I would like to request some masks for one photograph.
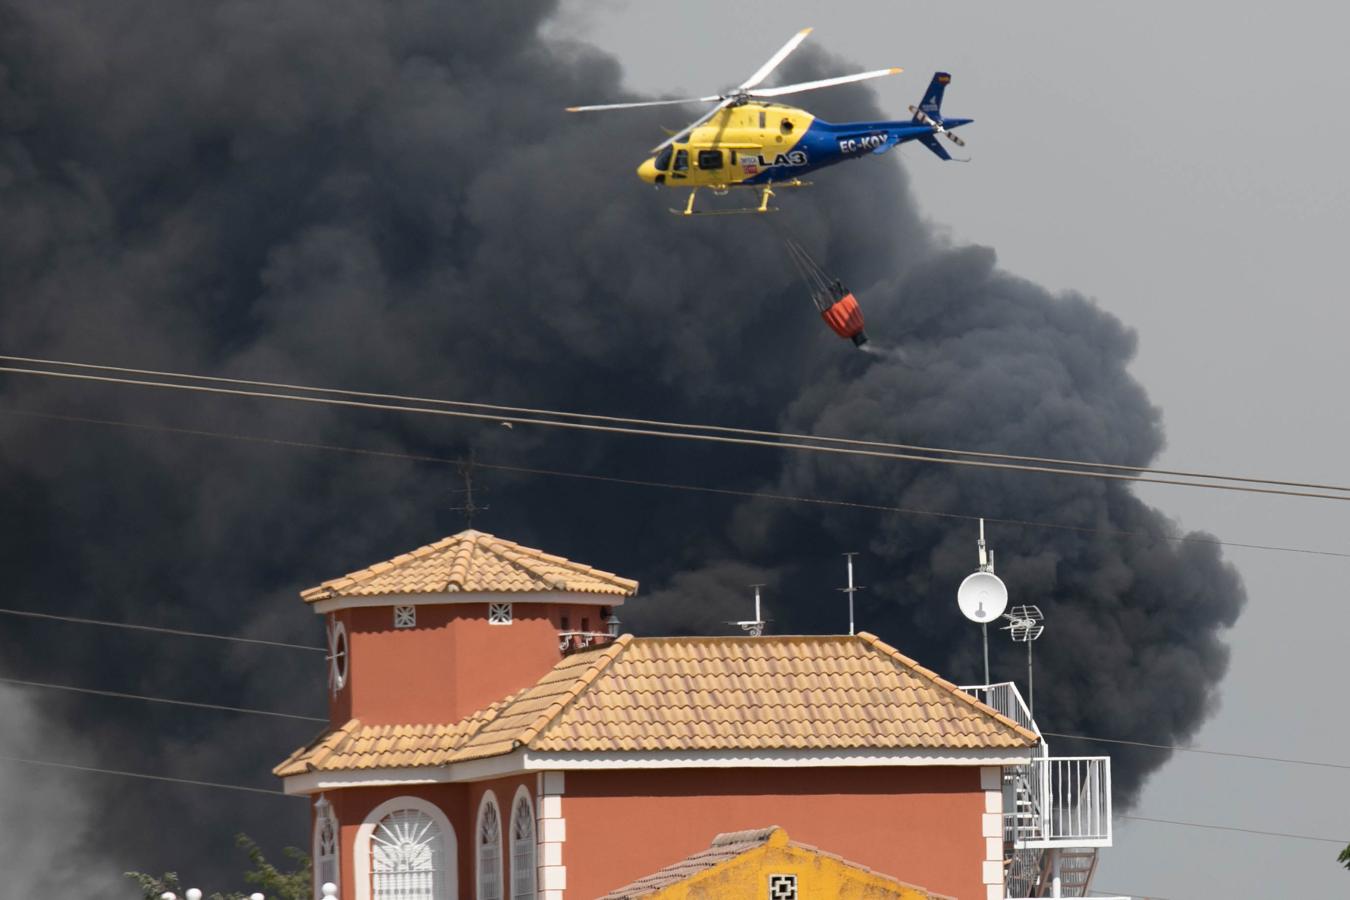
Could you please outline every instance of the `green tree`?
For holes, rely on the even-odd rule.
[[[289,871],[283,871],[268,861],[257,843],[244,833],[236,836],[236,845],[245,853],[252,868],[244,873],[243,879],[253,890],[262,892],[268,900],[310,900],[312,878],[310,857],[303,851],[294,847],[286,847],[282,852],[292,863]],[[142,891],[143,900],[158,900],[164,892],[171,891],[181,898],[184,892],[178,873],[170,872],[157,876],[136,872],[125,872],[126,876],[134,881]],[[208,900],[247,900],[248,892],[217,893],[209,894]]]
[[[1350,845],[1347,845],[1340,853],[1338,857],[1338,862],[1342,863],[1347,869],[1350,869]]]

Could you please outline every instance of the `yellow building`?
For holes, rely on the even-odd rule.
[[[604,896],[601,900],[782,900],[825,898],[832,900],[951,900],[815,848],[789,840],[783,828],[773,827],[717,835],[710,847]]]

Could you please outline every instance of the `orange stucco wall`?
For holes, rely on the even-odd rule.
[[[415,629],[394,629],[392,606],[340,610],[334,614],[347,628],[350,648],[347,686],[330,699],[330,717],[336,725],[355,717],[367,724],[453,723],[537,681],[561,658],[558,641],[561,619],[567,617],[571,629],[578,629],[584,617],[593,629],[602,628],[601,606],[567,606],[515,602],[511,625],[490,625],[487,621],[487,604],[419,604]]]
[[[567,773],[562,809],[568,835],[563,851],[569,898],[591,899],[707,847],[715,833],[781,825],[793,840],[813,845],[902,880],[964,900],[984,900],[982,863],[986,847],[980,831],[985,802],[977,767],[896,767],[892,768],[622,771]]]
[[[356,900],[354,848],[358,830],[375,808],[389,800],[410,795],[434,804],[448,817],[454,830],[455,855],[457,862],[459,897],[468,900],[475,896],[476,876],[474,851],[478,809],[485,792],[492,790],[497,800],[501,817],[503,857],[503,885],[510,887],[510,825],[512,804],[519,786],[524,785],[535,803],[536,776],[532,774],[477,783],[378,788],[352,788],[330,791],[325,794],[339,823],[340,833],[340,900]],[[311,835],[313,827],[313,818],[311,809]]]

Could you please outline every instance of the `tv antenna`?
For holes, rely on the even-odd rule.
[[[836,589],[848,595],[849,624],[848,635],[855,635],[855,614],[854,593],[865,588],[854,585],[854,577],[853,558],[860,554],[856,552],[847,552],[843,554],[847,560],[847,577],[848,583],[847,587]]]
[[[1010,632],[1010,636],[1013,641],[1027,643],[1028,690],[1028,710],[1034,718],[1034,691],[1032,645],[1034,641],[1040,637],[1044,630],[1044,615],[1037,605],[1018,605],[1002,616],[1009,621],[1002,629]]]
[[[473,519],[476,514],[487,511],[490,507],[477,505],[474,499],[474,473],[476,466],[476,452],[471,449],[467,458],[462,458],[457,462],[457,467],[464,484],[464,488],[453,492],[465,496],[462,505],[451,507],[452,511],[462,512],[464,516],[466,529],[472,528]]]
[[[754,591],[755,612],[753,620],[746,620],[733,623],[742,628],[749,636],[758,637],[763,635],[764,627],[766,623],[761,614],[761,589],[765,584],[755,584],[750,586]]]
[[[987,549],[984,535],[984,521],[981,517],[978,543],[979,569],[965,578],[959,586],[957,594],[958,604],[964,616],[982,626],[985,685],[990,684],[990,670],[987,625],[1002,615],[1007,606],[1008,592],[1005,583],[994,574],[994,553]]]

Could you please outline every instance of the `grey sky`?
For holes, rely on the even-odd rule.
[[[1043,3],[986,5],[876,2],[737,4],[692,0],[672,5],[570,0],[555,33],[595,44],[623,59],[629,88],[650,93],[707,92],[741,80],[798,27],[814,25],[813,42],[866,68],[900,64],[907,72],[876,84],[883,106],[902,116],[938,67],[954,73],[944,109],[977,119],[966,132],[973,163],[943,165],[919,148],[902,154],[927,215],[958,240],[992,245],[1005,268],[1051,287],[1083,291],[1139,332],[1141,346],[1133,371],[1164,411],[1169,446],[1159,465],[1343,483],[1345,341],[1350,315],[1342,301],[1347,182],[1340,150],[1348,143],[1342,21],[1324,5],[1138,4]],[[1195,740],[1195,746],[1344,763],[1350,728],[1339,702],[1345,635],[1350,632],[1345,559],[1231,548],[1227,554],[1243,573],[1251,600],[1231,638],[1234,654],[1220,709]],[[1337,846],[1145,823],[1119,823],[1116,847],[1105,854],[1095,882],[1099,888],[1174,898],[1244,896],[1251,884],[1278,885],[1280,896],[1342,896],[1350,879],[1334,862]],[[1180,754],[1147,787],[1137,815],[1350,839],[1349,772]],[[1344,505],[1153,486],[1139,493],[1186,525],[1235,541],[1344,551]],[[829,191],[831,175],[822,174],[816,190]]]

